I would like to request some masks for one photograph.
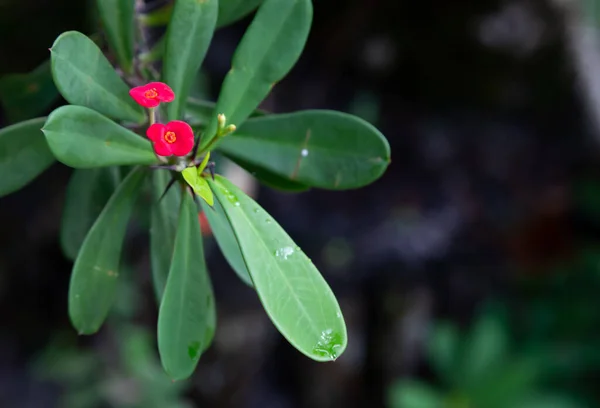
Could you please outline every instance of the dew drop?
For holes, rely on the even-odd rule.
[[[342,316],[340,312],[337,312],[336,314],[337,318],[342,318]]]
[[[268,224],[269,224],[273,221],[269,218],[268,218],[264,221]]]
[[[283,260],[287,260],[289,256],[290,256],[294,253],[294,249],[291,247],[283,247],[279,249],[278,249],[275,254],[278,258],[283,258]]]
[[[259,209],[257,208],[255,208],[254,211],[254,213],[259,213]]]
[[[331,329],[327,329],[322,332],[320,338],[316,345],[314,346],[312,352],[320,356],[327,357],[332,360],[336,360],[339,355],[339,350],[342,346],[342,341],[340,333],[335,332]]]
[[[302,149],[301,153],[302,157],[304,157],[308,156],[309,152],[307,149]]]

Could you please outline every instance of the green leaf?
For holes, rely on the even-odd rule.
[[[145,169],[140,167],[133,170],[125,179],[112,196],[86,236],[74,265],[71,277],[69,292],[69,314],[74,327],[82,334],[93,334],[99,329],[106,317],[113,302],[119,271],[121,252],[129,219],[143,182],[146,173]]]
[[[132,73],[134,50],[134,20],[135,0],[97,0],[96,2],[108,42],[113,52],[114,52],[121,67],[126,73]]]
[[[347,343],[346,327],[337,300],[326,282],[312,263],[281,227],[256,203],[230,182],[219,176],[216,182],[209,180],[212,189],[225,212],[239,244],[244,260],[262,304],[270,318],[285,338],[302,353],[316,361],[333,361],[345,350]]]
[[[217,114],[226,114],[227,123],[240,126],[267,95],[275,84],[289,72],[298,59],[306,42],[312,22],[312,4],[310,0],[266,0],[260,7],[234,54],[231,68],[226,76],[218,99],[216,113],[212,118],[201,147],[206,147],[217,130]]]
[[[218,245],[223,255],[233,270],[242,281],[249,286],[253,286],[250,276],[247,269],[238,243],[235,234],[224,210],[218,199],[214,203],[212,207],[204,202],[201,202],[202,207]]]
[[[191,195],[186,193],[183,197],[181,204],[173,258],[167,282],[159,311],[158,324],[158,346],[163,366],[170,377],[176,380],[188,378],[193,372],[203,351],[207,349],[214,334],[216,317],[213,293],[204,258],[201,233],[197,213],[197,208]]]
[[[404,380],[392,387],[389,396],[389,407],[394,408],[440,408],[445,406],[442,398],[437,391],[426,384],[414,381]]]
[[[159,302],[162,296],[167,279],[172,259],[175,242],[175,237],[177,229],[178,211],[181,195],[179,185],[172,186],[164,197],[161,198],[170,179],[170,173],[166,171],[154,171],[153,178],[153,203],[151,209],[151,220],[150,239],[151,261],[153,283],[156,295]]]
[[[114,192],[121,180],[118,167],[107,167],[106,168],[84,169],[76,169],[72,175],[67,188],[60,233],[61,246],[65,255],[71,260],[75,260],[82,244],[88,232],[111,196]]]
[[[169,120],[181,119],[185,108],[185,104],[192,84],[206,54],[212,38],[218,14],[218,0],[177,0],[174,5],[172,16],[166,34],[165,53],[163,69],[163,81],[172,88],[176,96],[175,100],[167,105],[167,115]]]
[[[490,373],[504,364],[507,356],[508,343],[507,334],[500,321],[493,314],[483,314],[476,322],[467,339],[463,346],[462,361],[462,366],[456,370],[465,388],[478,383]]]
[[[25,74],[11,74],[4,76],[0,79],[0,100],[5,110],[9,122],[14,123],[21,121],[30,119],[42,114],[55,102],[59,95],[52,79],[50,68],[50,61],[48,60],[30,72]]]
[[[20,189],[28,184],[51,165],[55,159],[47,144],[41,129],[46,118],[37,118],[6,127],[0,130],[0,184],[0,196],[4,196]]]
[[[273,115],[250,119],[234,133],[223,138],[219,146],[221,151],[234,159],[240,159],[248,163],[268,170],[285,179],[309,186],[338,190],[356,188],[367,185],[381,176],[390,162],[390,149],[386,139],[376,128],[359,118],[345,113],[323,110],[309,110],[288,114]]]
[[[243,18],[256,9],[261,4],[263,0],[219,0],[219,9],[217,27],[221,27],[229,25]]]
[[[228,159],[229,159],[247,171],[261,183],[267,186],[277,190],[289,192],[301,192],[309,190],[310,187],[277,175],[276,174],[261,167],[238,158],[232,156],[226,155]]]
[[[212,192],[207,182],[204,178],[199,175],[197,169],[194,167],[188,167],[182,171],[182,175],[186,182],[191,186],[195,193],[199,196],[211,206],[214,204],[214,200]]]
[[[460,337],[458,330],[453,324],[447,323],[439,323],[434,328],[429,338],[428,347],[428,354],[430,362],[435,368],[438,375],[449,384],[454,384],[456,370],[460,369],[456,364]]]
[[[95,110],[111,118],[140,123],[146,119],[143,108],[137,104],[129,95],[129,87],[125,84],[93,41],[86,36],[76,31],[70,31],[62,34],[57,38],[51,50],[52,71],[55,83],[63,97],[71,104],[85,106]]]
[[[80,106],[63,106],[51,113],[43,129],[50,148],[59,161],[69,166],[77,168],[88,168],[118,165],[145,165],[154,164],[159,162],[152,149],[150,141],[117,124],[106,117],[90,109]]]

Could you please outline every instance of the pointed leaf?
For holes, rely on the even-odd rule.
[[[96,2],[108,42],[116,56],[120,66],[126,73],[131,73],[134,53],[134,18],[135,0],[97,0]]]
[[[233,23],[243,18],[257,8],[263,0],[219,0],[219,10],[217,27],[222,27]]]
[[[265,0],[258,10],[252,22],[241,41],[233,57],[231,69],[226,76],[218,99],[216,113],[226,115],[227,123],[240,126],[267,95],[276,82],[280,81],[291,69],[298,59],[305,45],[312,21],[312,4],[310,0]],[[217,130],[217,118],[215,114],[206,133],[207,137],[202,142],[202,147],[206,147]]]
[[[42,130],[52,151],[59,161],[69,166],[77,168],[88,168],[118,165],[144,165],[154,164],[159,162],[152,149],[150,141],[117,124],[106,117],[90,109],[80,106],[63,106],[52,112]]]
[[[125,84],[93,41],[83,34],[75,31],[70,31],[62,34],[57,38],[51,50],[52,71],[55,83],[63,97],[71,104],[85,106],[95,110],[111,118],[141,123],[145,120],[144,110],[129,95],[129,87]]]
[[[273,115],[248,120],[243,126],[234,133],[225,137],[219,145],[219,149],[227,155],[273,172],[280,177],[309,186],[338,190],[356,188],[369,184],[381,176],[390,162],[390,149],[387,140],[376,128],[358,117],[339,112],[323,110],[308,110],[289,114]]]
[[[160,303],[170,268],[173,254],[178,217],[178,213],[181,197],[180,187],[178,183],[170,188],[166,195],[161,198],[171,178],[169,172],[165,171],[155,171],[153,175],[153,203],[151,209],[151,220],[150,239],[151,261],[153,284],[157,298]]]
[[[64,253],[70,260],[75,260],[82,244],[90,229],[121,181],[119,169],[115,167],[105,167],[107,168],[83,169],[78,169],[74,171],[67,187],[60,234],[60,241]]]
[[[172,88],[176,96],[175,100],[167,105],[167,115],[169,120],[181,119],[184,111],[186,101],[192,84],[206,54],[212,38],[218,14],[218,0],[177,0],[174,5],[172,16],[166,34],[166,44],[163,71],[163,81]]]
[[[214,201],[212,192],[205,179],[199,175],[197,169],[194,167],[188,167],[182,171],[182,175],[187,183],[191,186],[195,193],[199,196],[211,206],[213,205]]]
[[[0,130],[0,197],[9,194],[22,188],[44,171],[55,161],[54,157],[47,144],[41,129],[46,118],[37,118],[6,127]]]
[[[172,379],[177,380],[188,378],[193,372],[203,351],[207,348],[214,334],[216,317],[212,288],[205,264],[200,227],[197,221],[197,208],[191,195],[186,193],[182,198],[172,263],[159,311],[158,326],[158,346],[163,366]]]
[[[223,255],[229,264],[240,279],[249,286],[253,286],[250,276],[247,269],[238,243],[234,232],[219,200],[215,200],[212,207],[201,201],[202,208],[208,220],[212,232]]]
[[[106,317],[113,302],[119,271],[121,252],[129,219],[147,171],[143,168],[135,168],[124,180],[110,199],[90,230],[83,243],[74,265],[71,277],[69,292],[69,313],[73,326],[82,334],[93,334],[99,329]]]
[[[48,60],[30,72],[23,74],[10,74],[0,78],[0,100],[4,108],[9,121],[13,123],[33,118],[44,113],[51,105],[58,98],[59,94],[53,82],[50,67],[50,61]]]
[[[209,180],[212,189],[224,210],[236,235],[244,260],[262,304],[270,318],[285,338],[302,353],[316,361],[333,361],[345,350],[347,343],[346,327],[337,300],[326,282],[307,256],[295,244],[283,229],[256,203],[230,182],[219,176],[215,182]]]

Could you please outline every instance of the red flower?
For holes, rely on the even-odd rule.
[[[154,150],[157,155],[164,156],[176,155],[177,156],[185,156],[192,150],[194,143],[194,136],[192,128],[186,122],[175,120],[164,125],[157,123],[150,126],[146,132],[147,137],[153,142]]]
[[[164,83],[160,82],[152,82],[142,86],[132,88],[129,92],[130,96],[140,105],[147,108],[153,108],[158,106],[162,102],[169,102],[173,101],[175,97],[174,93],[170,87]]]

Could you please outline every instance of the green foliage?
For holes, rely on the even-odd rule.
[[[135,0],[97,0],[96,2],[108,42],[112,50],[116,56],[120,66],[126,73],[131,74],[133,69],[134,41],[134,30],[135,32],[134,18]]]
[[[172,210],[178,207],[181,197],[180,188],[171,188],[164,197],[161,197],[167,186],[169,179],[169,174],[164,171],[154,172],[153,195],[153,202],[151,210],[151,217],[150,240],[151,263],[153,283],[156,295],[159,302],[162,296],[169,272],[173,252],[178,219],[178,213]]]
[[[202,202],[202,207],[214,235],[221,251],[231,267],[242,281],[252,287],[252,282],[234,232],[230,224],[226,214],[219,200],[215,200],[211,208],[206,202]]]
[[[208,348],[214,335],[216,321],[215,302],[203,255],[200,226],[197,220],[197,210],[191,194],[183,194],[171,267],[160,306],[158,321],[158,346],[162,362],[166,372],[175,380],[184,379],[190,376],[195,368],[203,351]]]
[[[120,175],[117,168],[113,167],[105,168],[83,169],[75,170],[67,187],[60,236],[61,245],[64,253],[70,260],[75,260],[86,235],[120,182]]]
[[[345,349],[347,344],[347,332],[340,308],[331,290],[311,261],[272,218],[256,203],[235,186],[224,178],[218,177],[215,182],[209,182],[228,219],[235,234],[252,281],[265,310],[277,328],[290,343],[305,355],[317,361],[335,360]]]
[[[55,157],[64,164],[76,168],[89,168],[120,165],[132,165],[153,164],[157,162],[149,141],[145,140],[129,130],[121,126],[95,111],[81,106],[68,105],[57,109],[49,116],[42,130]]]
[[[10,123],[14,123],[30,119],[42,114],[58,99],[59,94],[53,82],[50,67],[50,61],[48,60],[42,64],[31,72],[23,74],[12,74],[4,76],[0,79],[0,100]]]
[[[58,36],[51,49],[52,72],[54,81],[62,96],[71,104],[85,106],[111,118],[140,123],[144,121],[145,117],[142,108],[135,103],[128,95],[129,88],[121,79],[93,41],[83,34],[75,31],[70,31]]]
[[[39,118],[18,123],[0,130],[0,179],[0,197],[21,189],[49,167],[55,160],[40,130],[46,118]]]
[[[355,188],[369,184],[382,175],[390,161],[390,152],[388,143],[380,132],[370,124],[356,117],[339,112],[314,110],[280,115],[270,115],[263,117],[250,119],[232,135],[223,139],[218,148],[227,155],[266,169],[287,180],[311,186],[335,190]]]
[[[71,277],[69,292],[69,314],[74,327],[82,334],[92,334],[98,330],[106,317],[113,301],[120,269],[121,252],[130,215],[147,172],[143,167],[132,170],[112,196],[88,233],[82,245],[74,265]]]
[[[261,6],[233,56],[231,69],[225,78],[217,103],[216,112],[226,114],[228,122],[238,126],[245,121],[267,95],[275,84],[287,74],[299,58],[307,39],[312,21],[312,4],[310,0],[266,0]],[[206,147],[217,128],[217,118],[214,114],[202,146]]]
[[[457,327],[444,322],[434,327],[428,346],[427,353],[431,364],[445,386],[444,390],[434,388],[422,383],[408,379],[401,380],[391,387],[388,396],[390,408],[462,407],[519,408],[544,406],[561,408],[565,407],[582,408],[580,404],[562,395],[551,392],[544,391],[543,383],[546,378],[547,362],[551,357],[552,353],[517,353],[511,350],[505,321],[500,317],[497,311],[492,309],[481,314],[468,333],[461,334]],[[544,403],[549,405],[538,405]]]
[[[218,15],[218,0],[177,0],[174,5],[172,16],[167,30],[163,71],[163,81],[169,84],[178,97],[171,103],[167,107],[168,116],[169,120],[181,119],[193,80],[199,69],[210,44]]]
[[[291,70],[304,48],[312,22],[311,0],[178,0],[141,17],[131,0],[96,1],[114,68],[97,45],[82,33],[71,31],[58,36],[51,50],[51,73],[56,88],[71,105],[59,107],[49,115],[0,130],[0,194],[7,194],[27,184],[55,160],[75,169],[67,190],[60,240],[65,255],[74,260],[69,291],[69,314],[73,325],[81,335],[98,331],[118,298],[108,325],[119,325],[134,315],[129,310],[141,303],[119,275],[130,215],[149,226],[152,279],[158,304],[158,348],[163,368],[173,380],[189,378],[214,336],[216,321],[215,301],[206,265],[196,202],[200,202],[222,253],[242,281],[255,290],[267,314],[284,337],[303,354],[316,361],[333,361],[345,351],[348,339],[341,309],[328,284],[305,254],[270,215],[223,176],[211,177],[217,165],[208,159],[229,157],[266,185],[286,191],[299,192],[313,187],[340,190],[365,186],[380,177],[390,162],[389,144],[377,129],[352,115],[328,111],[312,111],[275,115],[256,109],[275,84]],[[259,8],[238,47],[216,103],[202,99],[206,93],[199,70],[216,28],[233,22]],[[24,77],[11,77],[0,83],[2,102],[22,118],[44,111],[54,99],[46,65]],[[165,395],[164,378],[149,361],[147,337],[125,327],[131,337],[120,350],[133,356],[127,369],[134,377],[146,376],[149,385],[140,399],[129,406],[168,407],[182,406]],[[184,150],[191,134],[157,134],[151,142],[144,136],[150,124],[184,118],[197,131],[195,155],[162,157],[153,151],[157,143],[178,143]],[[144,106],[162,105],[145,113],[129,94],[130,86],[163,79],[176,95],[168,104],[152,86],[135,95]],[[136,34],[135,22],[146,27],[168,25],[166,35],[149,50]],[[66,406],[86,407],[103,396],[102,391],[83,388]],[[81,376],[94,375],[93,366]],[[155,170],[151,178],[147,166]]]

